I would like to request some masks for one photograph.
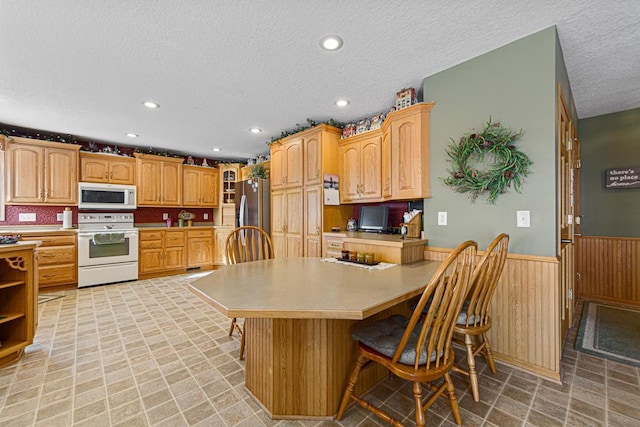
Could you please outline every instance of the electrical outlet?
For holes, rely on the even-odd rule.
[[[528,211],[517,211],[517,227],[520,228],[530,228],[530,211],[526,210]]]
[[[19,213],[19,222],[35,222],[36,220],[36,213]]]
[[[168,218],[168,213],[163,213],[162,218],[163,220],[167,220]]]
[[[447,224],[447,212],[438,212],[438,225],[442,226],[446,226]]]
[[[206,220],[208,220],[209,216],[209,215],[208,213],[204,213],[203,215],[203,219]]]
[[[63,221],[63,213],[57,213],[57,221]]]

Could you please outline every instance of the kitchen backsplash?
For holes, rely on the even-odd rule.
[[[57,214],[63,212],[64,206],[41,206],[35,205],[27,206],[7,205],[5,208],[5,221],[0,221],[0,226],[18,226],[41,225],[62,225],[62,221],[57,221]],[[121,211],[124,212],[134,212],[134,219],[136,224],[159,223],[164,223],[163,214],[166,213],[176,222],[181,211],[185,210],[195,215],[194,222],[212,222],[214,217],[212,208],[207,209],[203,208],[169,208],[147,207],[141,207],[133,211]],[[19,213],[36,213],[36,222],[31,222],[19,221]],[[71,207],[73,214],[72,222],[76,227],[78,216],[78,207]],[[208,219],[204,219],[204,214],[208,214]],[[89,211],[81,211],[84,213]]]

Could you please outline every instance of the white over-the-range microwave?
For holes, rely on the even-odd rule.
[[[78,208],[87,210],[92,209],[100,210],[104,209],[115,210],[127,210],[136,209],[136,185],[130,185],[104,184],[99,183],[79,182],[78,187]]]

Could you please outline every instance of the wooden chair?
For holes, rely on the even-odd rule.
[[[491,319],[489,315],[489,306],[506,261],[509,239],[507,234],[502,233],[495,238],[488,247],[476,266],[468,295],[454,327],[454,333],[464,335],[464,341],[454,338],[455,342],[465,346],[467,355],[468,371],[455,365],[454,370],[469,377],[474,401],[479,402],[478,376],[475,363],[475,355],[483,351],[493,374],[497,372],[491,349],[489,340],[486,334],[491,327]],[[474,337],[480,344],[474,345]]]
[[[228,265],[261,260],[274,258],[274,254],[271,240],[268,234],[263,230],[257,227],[251,226],[243,226],[235,229],[230,233],[226,240],[226,259]],[[233,318],[231,324],[229,332],[230,337],[235,329],[241,337],[239,356],[240,360],[244,359],[245,337],[245,325],[240,326],[237,321],[237,318]]]
[[[416,426],[425,426],[425,410],[430,406],[443,394],[448,397],[457,425],[462,424],[455,390],[450,374],[454,364],[454,352],[451,344],[453,329],[471,281],[471,275],[475,265],[477,243],[470,241],[466,241],[457,247],[440,265],[430,280],[410,318],[396,315],[356,330],[352,334],[352,338],[358,341],[358,355],[356,365],[351,374],[338,411],[337,420],[341,419],[351,399],[393,426],[400,427],[402,423],[354,393],[355,386],[362,368],[371,362],[381,364],[393,374],[413,383]],[[423,384],[433,392],[427,399],[423,399]],[[431,300],[425,320],[421,321],[423,310]],[[442,384],[435,386],[432,382],[444,377]]]

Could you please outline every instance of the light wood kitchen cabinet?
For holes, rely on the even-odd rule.
[[[341,203],[377,202],[382,200],[382,188],[381,184],[382,178],[382,153],[381,149],[382,139],[382,130],[375,130],[344,139],[338,143],[338,165],[340,180],[340,199]]]
[[[213,229],[202,229],[198,230],[187,230],[187,267],[211,266],[213,259]]]
[[[236,184],[240,177],[240,165],[236,163],[219,164],[220,172],[220,183],[221,187],[220,196],[220,205],[216,212],[216,218],[215,223],[217,226],[228,227],[235,227],[235,198]]]
[[[197,166],[183,166],[183,178],[182,205],[185,207],[217,207],[219,204],[219,170],[214,168],[201,167]]]
[[[297,135],[293,139],[286,138],[280,142],[275,143],[271,145],[270,175],[271,187],[272,190],[277,190],[285,188],[293,188],[303,186],[303,138]]]
[[[220,228],[216,227],[214,231],[214,257],[213,261],[215,265],[226,265],[226,239],[234,228]]]
[[[390,133],[391,171],[391,182],[392,200],[410,200],[430,197],[429,168],[429,134],[430,112],[435,103],[421,103],[393,112],[389,113],[383,125],[384,130]]]
[[[81,152],[79,156],[80,162],[80,181],[85,182],[106,183],[124,185],[135,185],[135,158],[104,154]]]
[[[313,186],[305,187],[304,192],[304,255],[308,257],[320,257],[322,253],[322,213],[323,203],[322,192],[323,188],[321,184]]]
[[[1,148],[6,151],[5,159],[6,171],[5,176],[7,193],[6,198],[7,204],[37,204],[60,205],[76,205],[78,190],[78,157],[79,145],[68,144],[22,138],[10,138],[2,136],[0,140]]]
[[[165,273],[174,270],[183,270],[185,267],[186,256],[185,245],[185,231],[182,229],[145,229],[139,229],[139,272],[140,276],[146,275],[150,278],[149,273]]]
[[[271,194],[272,221],[271,226],[271,236],[275,257],[296,257],[304,255],[303,248],[303,188],[298,188],[276,191]]]
[[[47,232],[40,234],[36,233],[22,234],[21,239],[24,241],[40,241],[41,243],[36,252],[37,258],[38,288],[42,289],[53,286],[74,285],[78,284],[77,245],[77,234],[66,232],[62,234],[56,234],[56,232]]]
[[[172,158],[161,156],[139,153],[133,153],[136,158],[137,182],[137,202],[138,206],[181,206],[182,202],[182,158]]]
[[[182,230],[172,230],[168,229],[165,231],[164,242],[164,269],[179,269],[185,267],[185,232]]]
[[[391,133],[388,128],[383,131],[381,142],[381,184],[382,198],[386,200],[393,198],[391,180],[392,170],[391,157],[392,159],[391,144]]]
[[[3,245],[0,250],[0,368],[17,361],[22,357],[25,347],[33,343],[37,321],[37,298],[38,292],[35,285],[35,266],[36,262],[34,257],[35,243],[24,244],[19,243],[10,245]]]

